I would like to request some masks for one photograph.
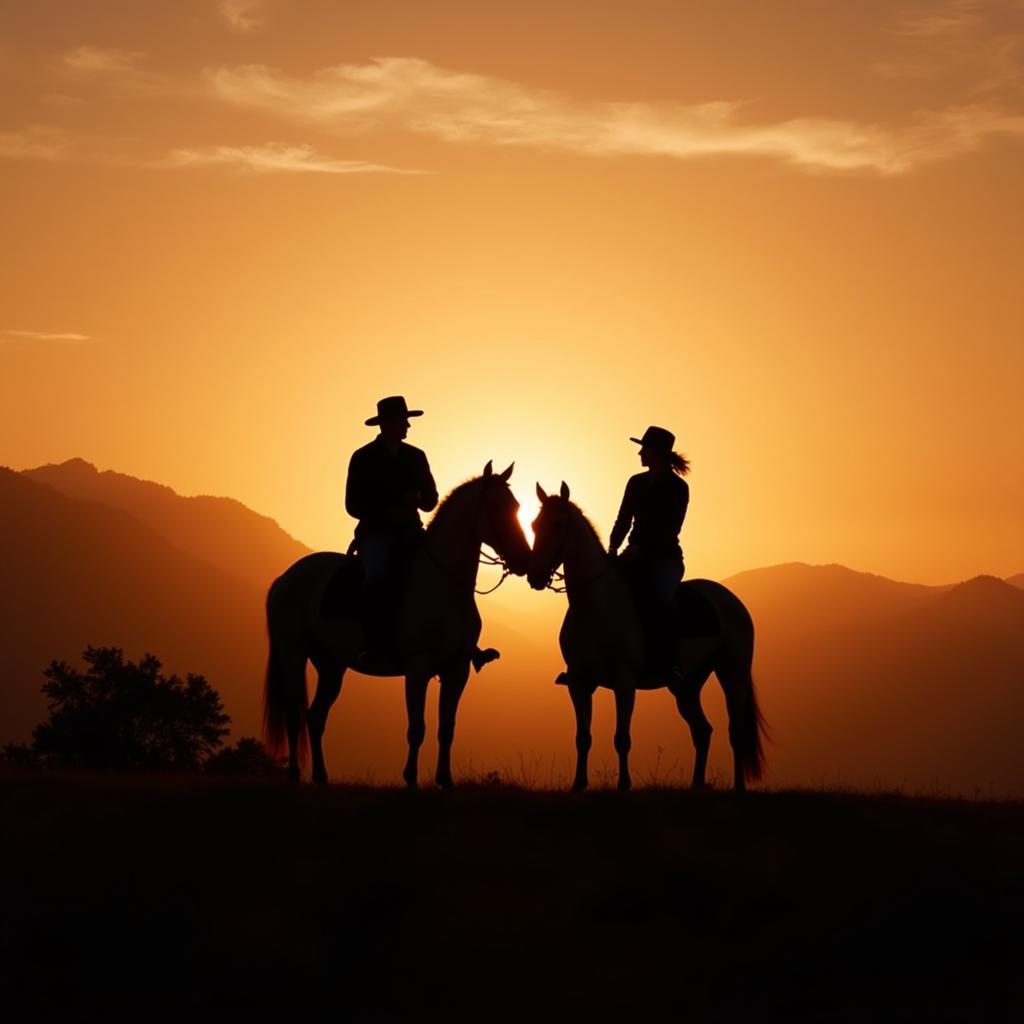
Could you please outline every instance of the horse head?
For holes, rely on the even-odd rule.
[[[508,484],[514,467],[513,462],[502,473],[495,473],[489,460],[480,479],[482,488],[479,518],[479,528],[482,541],[490,546],[506,564],[510,573],[519,576],[525,575],[529,565],[531,550],[517,515],[520,506]]]
[[[532,525],[535,537],[527,574],[530,586],[536,590],[543,590],[547,588],[555,571],[563,563],[572,525],[570,495],[568,485],[563,480],[559,495],[548,495],[537,482],[536,492],[542,506]]]

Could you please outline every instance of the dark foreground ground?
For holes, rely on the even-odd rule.
[[[820,793],[702,794],[665,790],[574,795],[471,786],[452,793],[216,781],[0,775],[0,892],[0,985],[5,1011],[19,1004],[35,1012],[18,1020],[234,1016],[318,1009],[317,1020],[464,1019],[574,1020],[658,1014],[657,1020],[961,1021],[1022,1018],[1024,805]]]

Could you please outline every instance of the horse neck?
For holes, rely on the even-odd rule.
[[[449,497],[427,529],[425,543],[433,562],[442,570],[449,579],[464,584],[469,591],[475,588],[479,564],[481,542],[478,532],[477,516],[480,498],[477,488],[468,487]]]
[[[572,592],[600,577],[607,570],[607,553],[597,536],[585,521],[582,512],[573,506],[571,512],[572,518],[569,541],[567,545],[563,565],[567,591],[572,597]]]

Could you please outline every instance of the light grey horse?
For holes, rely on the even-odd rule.
[[[630,724],[637,689],[668,688],[689,727],[696,750],[693,787],[703,786],[712,728],[701,708],[700,691],[713,671],[723,688],[729,716],[729,736],[734,756],[734,786],[742,791],[747,781],[761,778],[765,764],[762,742],[765,730],[751,675],[754,635],[752,620],[743,603],[725,587],[708,579],[680,582],[676,598],[690,608],[699,608],[714,626],[693,637],[683,628],[677,643],[675,671],[656,676],[643,676],[644,633],[627,580],[614,566],[593,527],[569,495],[569,489],[563,481],[560,494],[549,496],[537,485],[542,510],[533,524],[535,537],[528,578],[533,589],[547,589],[557,568],[562,565],[569,606],[559,637],[567,669],[565,677],[576,714],[577,763],[573,789],[583,789],[588,785],[587,763],[591,742],[592,699],[598,685],[614,690],[616,706],[615,748],[619,759],[619,789],[629,789]]]
[[[530,549],[517,517],[518,503],[508,486],[513,466],[496,475],[489,461],[482,475],[457,487],[436,510],[416,554],[399,615],[398,642],[401,664],[392,674],[405,674],[409,753],[402,777],[410,788],[417,784],[419,750],[425,735],[424,710],[428,683],[435,675],[440,677],[437,784],[452,786],[450,759],[458,703],[465,687],[482,625],[474,596],[482,543],[491,546],[512,574],[525,575]],[[321,551],[298,560],[271,585],[267,598],[267,618],[270,646],[266,678],[264,714],[268,749],[280,753],[287,739],[290,778],[298,780],[308,732],[314,782],[327,781],[322,742],[327,716],[341,689],[344,674],[365,647],[364,628],[357,617],[325,618],[322,611],[324,593],[348,555]],[[319,676],[314,700],[307,706],[306,663],[311,661]]]

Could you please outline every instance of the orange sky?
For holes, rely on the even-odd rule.
[[[316,547],[344,547],[352,533],[341,502],[348,454],[373,434],[361,424],[382,394],[401,393],[427,412],[409,438],[427,450],[443,491],[484,466],[518,461],[513,487],[528,505],[538,476],[549,490],[563,478],[606,535],[637,450],[625,439],[655,422],[673,429],[693,462],[691,510],[683,534],[689,575],[718,576],[779,561],[834,562],[922,583],[1024,571],[1024,477],[1020,470],[1024,319],[1020,280],[1024,231],[1024,3],[954,0],[944,3],[395,3],[35,0],[0,10],[0,191],[5,209],[0,305],[0,462],[19,468],[76,456],[194,493],[229,494]],[[536,600],[516,583],[512,600]]]

